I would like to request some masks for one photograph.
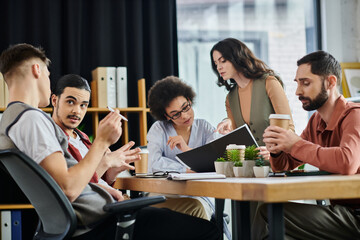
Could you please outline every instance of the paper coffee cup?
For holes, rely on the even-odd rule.
[[[138,174],[143,174],[148,172],[148,150],[146,149],[141,149],[141,152],[139,153],[141,158],[140,160],[134,162],[135,168],[135,173]]]
[[[286,114],[270,114],[269,119],[271,127],[272,126],[277,126],[283,128],[287,130],[289,129],[290,119],[290,115]]]
[[[244,161],[245,154],[245,150],[246,146],[244,145],[230,144],[226,146],[227,157],[229,161],[230,156],[229,155],[229,150],[234,151],[234,150],[238,152],[239,158],[240,161]]]

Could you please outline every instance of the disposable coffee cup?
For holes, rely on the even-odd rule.
[[[239,160],[242,161],[244,160],[245,154],[245,150],[246,146],[244,145],[243,145],[230,144],[226,146],[226,149],[228,160],[230,159],[229,153],[230,149],[232,151],[237,151],[239,156]]]
[[[289,129],[290,119],[290,115],[284,114],[270,114],[269,119],[271,127],[272,126],[277,126],[283,128],[287,130]]]
[[[146,174],[148,171],[148,150],[145,148],[140,150],[142,151],[139,153],[141,158],[140,160],[134,162],[135,168],[135,174]]]

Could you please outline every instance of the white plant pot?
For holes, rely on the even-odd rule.
[[[244,173],[244,177],[246,177],[250,178],[255,176],[254,173],[253,167],[255,166],[255,160],[245,160],[244,162],[243,160]]]
[[[214,164],[215,166],[215,170],[217,174],[225,174],[225,162],[216,162],[215,160]]]
[[[235,177],[244,177],[244,167],[235,167],[234,165],[233,170]]]
[[[226,177],[234,177],[233,166],[234,168],[234,162],[225,162],[225,166],[224,173]]]
[[[253,168],[255,176],[255,177],[259,178],[263,178],[268,177],[269,171],[269,166],[259,166],[261,167],[254,166]]]
[[[234,177],[233,168],[234,163],[232,162],[216,162],[216,161],[214,162],[215,166],[216,173],[220,174],[224,174],[227,177]]]

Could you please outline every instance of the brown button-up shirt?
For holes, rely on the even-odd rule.
[[[313,114],[301,135],[302,140],[298,141],[292,148],[290,154],[283,153],[276,157],[271,157],[270,162],[273,170],[278,171],[291,170],[302,164],[307,163],[319,168],[321,170],[333,173],[348,175],[353,174],[360,173],[360,104],[347,102],[342,95],[337,100],[333,114],[327,125],[317,112]],[[333,204],[340,204],[355,208],[360,208],[360,199],[355,199],[351,200],[342,200],[332,201]]]

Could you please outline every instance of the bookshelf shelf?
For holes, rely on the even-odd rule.
[[[19,209],[33,209],[34,207],[30,204],[0,204],[0,210],[4,210]]]
[[[122,114],[126,117],[128,117],[128,113],[138,113],[139,117],[139,124],[140,142],[140,146],[147,145],[147,138],[146,140],[147,134],[147,113],[150,112],[149,108],[146,108],[146,92],[145,79],[139,79],[138,82],[138,107],[118,108]],[[92,114],[93,130],[94,136],[96,133],[98,128],[99,118],[99,113],[106,113],[110,111],[106,108],[89,108],[88,113]],[[127,143],[129,140],[128,122],[123,121],[123,143]]]
[[[127,108],[115,108],[121,110],[119,111],[123,113],[132,112],[142,112],[144,111],[149,112],[151,111],[147,108],[137,107],[131,107]],[[95,112],[102,113],[106,113],[110,111],[106,108],[99,108],[89,107],[87,111],[89,113]],[[48,113],[50,113],[52,112],[52,108],[40,108],[44,111]],[[4,111],[6,109],[4,108],[0,108],[0,112]]]

